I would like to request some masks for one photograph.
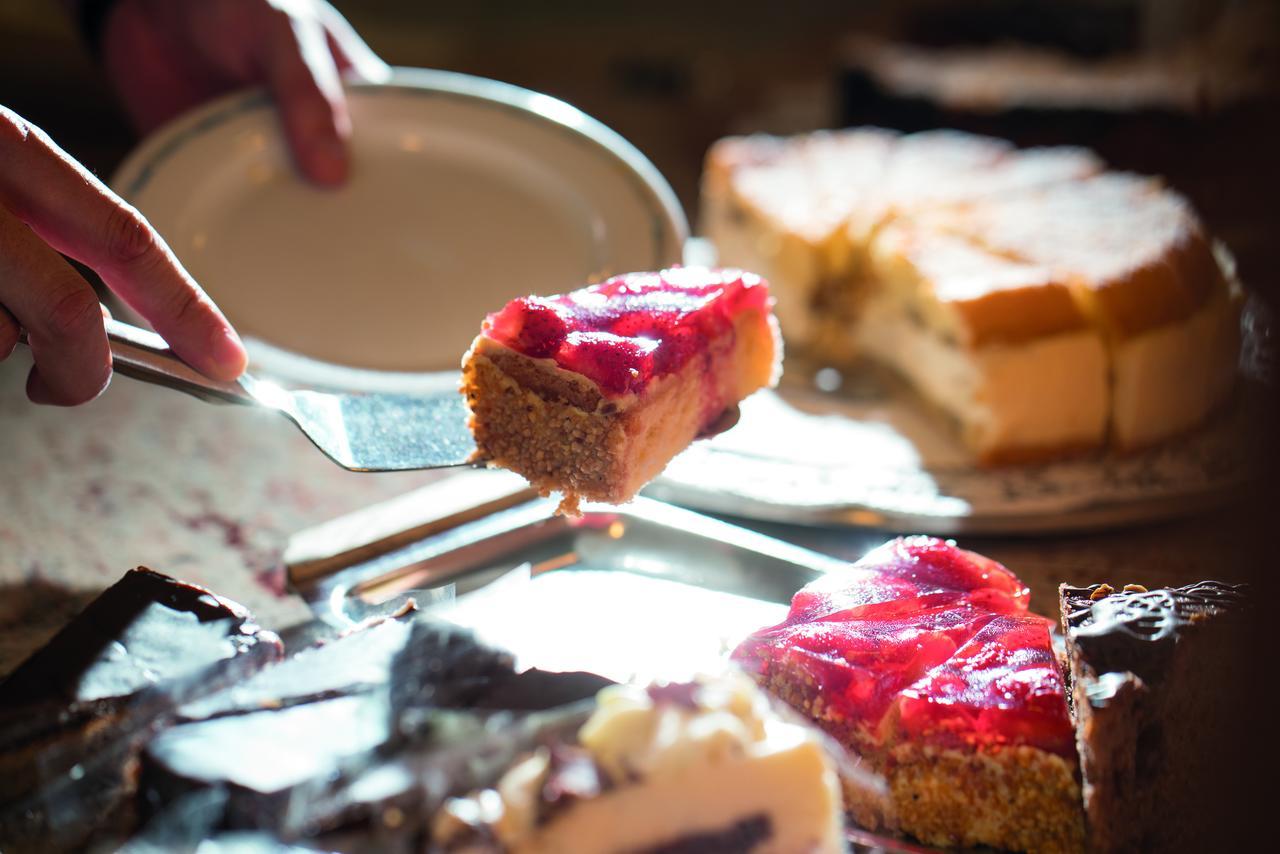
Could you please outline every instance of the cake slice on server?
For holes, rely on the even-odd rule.
[[[521,474],[543,493],[562,492],[561,510],[574,513],[580,498],[617,504],[627,501],[677,454],[753,391],[775,384],[781,372],[781,340],[772,313],[768,284],[758,276],[740,271],[689,267],[625,275],[561,296],[519,298],[488,317],[463,362],[462,389],[472,413],[470,423],[477,445],[477,457]]]

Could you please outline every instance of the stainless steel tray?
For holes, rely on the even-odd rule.
[[[415,519],[414,523],[430,533],[406,545],[403,537],[386,536],[387,551],[334,570],[342,562],[317,556],[311,548],[290,579],[323,619],[340,628],[402,606],[408,598],[516,652],[520,665],[562,670],[590,670],[617,680],[681,679],[722,668],[726,655],[747,633],[781,620],[795,591],[824,573],[847,565],[842,561],[659,501],[641,498],[623,507],[585,506],[581,518],[557,517],[553,500],[535,499],[477,517],[454,504],[442,510],[443,520]],[[851,826],[848,835],[851,851],[926,854],[932,850]],[[362,513],[336,527],[378,529],[385,535],[386,527]],[[376,544],[363,542],[337,547],[361,556],[377,550]],[[492,491],[480,489],[485,504],[492,506],[503,485]]]
[[[325,576],[303,580],[300,590],[324,619],[340,625],[366,618],[372,611],[400,606],[406,596],[518,654],[522,664],[560,670],[590,670],[617,680],[679,679],[720,668],[725,654],[748,633],[781,619],[795,590],[843,562],[689,511],[643,498],[621,508],[589,506],[579,519],[554,515],[554,502],[538,499],[467,522]]]

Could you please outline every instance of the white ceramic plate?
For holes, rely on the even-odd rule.
[[[654,167],[621,137],[565,102],[506,84],[447,72],[399,69],[388,84],[348,87],[354,131],[352,177],[341,190],[316,189],[299,178],[288,158],[274,109],[263,93],[244,93],[216,101],[163,127],[135,150],[114,176],[113,185],[157,226],[176,253],[246,337],[256,369],[289,380],[330,385],[393,386],[399,373],[455,369],[484,316],[519,294],[562,292],[608,274],[661,267],[679,261],[688,226],[672,191]]]
[[[644,494],[697,509],[753,519],[809,525],[868,527],[904,533],[959,534],[1035,534],[1116,527],[1204,511],[1238,495],[1256,474],[1257,445],[1241,437],[1256,438],[1259,408],[1246,389],[1206,427],[1136,455],[1103,454],[1049,464],[982,469],[941,422],[907,391],[864,377],[858,394],[852,396],[791,382],[776,392],[761,392],[744,402],[737,427],[711,440],[698,442],[678,457]]]

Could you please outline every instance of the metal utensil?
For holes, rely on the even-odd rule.
[[[472,462],[476,447],[467,423],[468,410],[455,384],[447,383],[438,390],[411,394],[379,392],[332,392],[287,388],[275,382],[245,373],[236,382],[221,382],[207,378],[181,360],[156,333],[109,318],[105,323],[115,371],[126,376],[182,391],[206,401],[260,406],[276,410],[288,418],[329,458],[348,470],[368,472],[413,470],[461,466]],[[735,425],[739,414],[736,406],[725,411],[703,434],[703,438],[717,434]]]
[[[182,361],[157,334],[110,318],[105,321],[115,371],[132,378],[182,391],[209,402],[245,404],[277,410],[294,423],[323,453],[339,465],[353,471],[395,471],[461,466],[470,462],[476,447],[466,423],[467,413],[463,398],[454,386],[420,394],[331,392],[290,389],[272,381],[245,373],[235,383],[210,380]]]

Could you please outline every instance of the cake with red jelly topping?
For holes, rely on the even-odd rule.
[[[811,718],[887,779],[888,802],[867,800],[864,793],[846,792],[846,806],[861,824],[874,827],[893,814],[900,829],[931,845],[986,845],[1018,851],[1073,851],[1081,848],[1083,832],[1076,753],[1062,673],[1050,642],[1050,621],[1027,611],[1028,589],[1001,564],[938,539],[918,537],[891,541],[849,568],[825,576],[796,593],[785,622],[758,632],[739,645],[733,657],[755,674],[764,687]]]
[[[470,423],[477,445],[477,458],[522,474],[544,494],[563,493],[562,510],[575,511],[579,498],[614,503],[627,501],[680,451],[747,395],[777,381],[781,349],[767,284],[757,276],[740,271],[687,267],[647,273],[631,273],[562,296],[518,298],[488,317],[463,362],[463,390],[472,413]]]

